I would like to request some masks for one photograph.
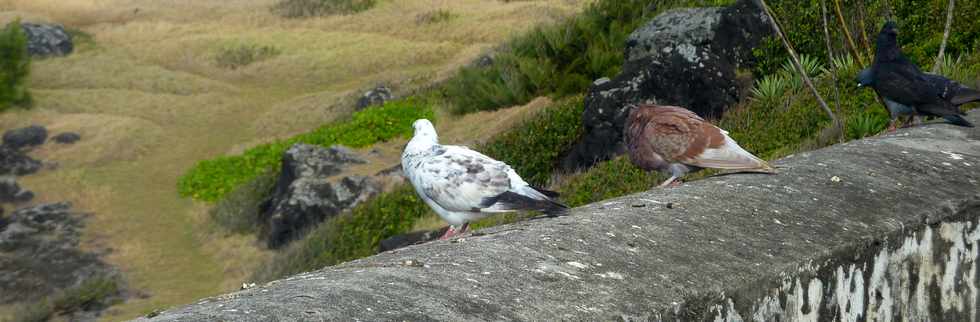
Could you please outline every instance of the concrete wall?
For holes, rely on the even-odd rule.
[[[979,130],[934,124],[791,156],[774,163],[781,168],[778,175],[738,174],[713,177],[670,189],[656,189],[574,209],[569,216],[535,220],[483,230],[463,238],[408,247],[169,310],[151,320],[155,321],[394,320],[425,321],[531,320],[593,320],[812,321],[895,320],[970,321],[977,315],[976,266],[980,193],[980,134]],[[967,119],[980,124],[980,113],[974,112]]]

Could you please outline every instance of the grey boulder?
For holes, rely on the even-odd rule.
[[[351,208],[377,194],[381,189],[381,185],[372,178],[363,176],[339,176],[341,172],[351,164],[367,163],[344,147],[338,146],[327,148],[305,144],[296,144],[285,152],[280,176],[277,181],[272,198],[262,206],[260,221],[263,225],[262,233],[269,248],[277,248],[303,236],[309,230],[321,222]]]
[[[713,8],[676,9],[660,14],[648,23],[634,31],[628,38],[624,55],[626,60],[621,74],[609,79],[605,78],[594,81],[586,96],[583,122],[584,134],[578,143],[572,147],[561,162],[561,167],[567,171],[587,168],[596,162],[606,160],[622,151],[622,130],[625,119],[634,104],[649,103],[687,107],[704,118],[712,119],[721,117],[726,108],[737,103],[743,91],[735,73],[738,69],[753,63],[751,50],[770,34],[765,16],[748,0],[742,0],[729,7]]]
[[[364,93],[358,100],[356,104],[356,109],[360,110],[370,106],[378,105],[382,105],[386,102],[394,98],[391,89],[383,85],[379,85],[374,88]]]
[[[17,149],[35,146],[43,144],[46,140],[48,135],[47,129],[42,126],[36,125],[32,125],[26,127],[9,130],[3,134],[3,145],[13,149]]]
[[[42,57],[65,56],[72,52],[74,47],[71,35],[65,30],[63,26],[51,24],[22,23],[21,25],[28,39],[28,54],[35,57]]]

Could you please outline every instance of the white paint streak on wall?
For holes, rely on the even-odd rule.
[[[871,262],[862,267],[852,264],[834,267],[822,267],[808,263],[800,266],[799,276],[820,276],[819,271],[833,271],[832,276],[823,280],[818,278],[811,279],[805,288],[798,276],[784,276],[781,287],[770,291],[766,297],[753,303],[751,315],[752,321],[768,321],[777,320],[807,322],[812,321],[892,321],[897,316],[906,321],[937,321],[952,317],[969,317],[970,321],[976,322],[980,295],[977,277],[980,254],[980,227],[976,227],[970,222],[949,222],[940,224],[936,232],[927,225],[923,231],[905,237],[897,247],[887,247],[876,254]],[[741,321],[741,315],[734,310],[732,299],[728,297],[728,303],[715,306],[715,322]],[[940,307],[929,308],[936,300],[929,297],[938,291]],[[831,316],[819,317],[822,301],[825,308],[829,309]],[[929,316],[941,311],[943,316]],[[779,301],[784,295],[786,303]],[[804,313],[804,306],[810,308]]]
[[[851,322],[858,322],[860,317],[864,314],[864,278],[862,270],[858,268],[853,264],[849,266],[848,272],[845,273],[843,267],[838,267],[835,274],[836,278],[836,286],[834,296],[831,301],[836,301],[839,314],[840,321]]]

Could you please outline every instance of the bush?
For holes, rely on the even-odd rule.
[[[341,14],[351,14],[365,11],[373,7],[377,4],[378,0],[283,0],[272,7],[272,11],[286,18],[294,18]]]
[[[900,29],[899,41],[905,54],[926,69],[930,68],[938,51],[945,25],[947,1],[933,1],[895,0],[889,1],[874,0],[870,1],[841,1],[841,10],[857,47],[864,57],[864,62],[869,65],[875,46],[875,38],[886,18],[885,2],[890,5]],[[811,54],[826,65],[826,48],[819,0],[770,0],[769,4],[780,21],[788,38],[798,52]],[[977,46],[980,39],[980,24],[974,23],[980,20],[980,0],[957,0],[952,29],[945,54],[953,57],[970,52]],[[754,52],[759,61],[755,69],[755,75],[766,75],[775,72],[788,56],[778,39],[770,38]],[[828,1],[828,20],[832,44],[836,45],[835,54],[845,54],[843,29],[838,22],[833,6],[834,2]]]
[[[6,25],[0,32],[0,112],[14,105],[29,106],[31,98],[25,84],[30,68],[30,57],[27,51],[27,38],[22,29],[19,21],[14,21]]]
[[[563,152],[570,148],[580,136],[582,131],[581,120],[584,107],[581,96],[575,96],[562,100],[543,110],[533,117],[511,130],[494,138],[480,149],[485,154],[510,165],[529,183],[541,187],[547,186]]]
[[[269,198],[273,191],[278,178],[279,169],[269,169],[264,173],[241,185],[219,200],[209,212],[212,221],[220,227],[234,233],[255,233],[259,227],[260,209],[261,204]]]
[[[433,111],[427,101],[415,98],[388,102],[381,106],[371,107],[353,114],[352,120],[324,125],[316,130],[281,141],[260,145],[247,150],[241,155],[220,157],[199,162],[183,176],[179,179],[178,186],[181,195],[204,201],[216,201],[235,189],[240,185],[271,169],[277,169],[280,165],[283,152],[295,143],[303,143],[327,146],[338,144],[357,148],[398,137],[405,137],[412,134],[412,123],[417,119],[424,118],[433,119]]]
[[[240,43],[238,44],[228,45],[221,47],[215,57],[215,62],[219,67],[231,69],[236,69],[260,61],[271,58],[280,54],[281,50],[273,46],[266,46],[251,44]]]
[[[423,217],[433,215],[427,205],[418,198],[414,189],[410,184],[403,184],[390,192],[382,194],[367,202],[361,204],[350,211],[325,221],[300,241],[294,243],[286,250],[278,254],[253,274],[253,281],[267,281],[302,272],[313,270],[347,261],[372,255],[376,253],[381,240],[396,235],[408,232],[416,221]]]
[[[431,24],[435,24],[452,20],[459,16],[459,15],[445,9],[438,9],[435,10],[419,14],[416,17],[416,23],[420,25]]]
[[[459,74],[448,81],[444,93],[451,104],[451,109],[456,115],[484,110],[492,110],[528,102],[532,98],[543,95],[561,96],[579,94],[586,90],[593,80],[603,77],[612,77],[620,72],[623,61],[623,46],[628,35],[651,17],[667,9],[689,6],[715,6],[729,4],[734,1],[726,0],[600,0],[589,5],[581,14],[560,24],[537,28],[510,41],[492,65],[464,67]]]
[[[39,322],[48,321],[56,315],[67,315],[80,311],[95,311],[113,305],[122,299],[118,297],[121,291],[116,279],[108,277],[97,277],[85,281],[81,285],[67,290],[57,295],[20,307],[14,312],[13,321],[35,321]]]

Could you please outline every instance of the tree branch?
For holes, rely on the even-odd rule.
[[[782,31],[774,14],[764,0],[757,0],[757,4],[765,13],[769,18],[769,22],[775,32],[780,39],[790,55],[791,61],[796,70],[800,75],[803,81],[812,92],[823,110],[826,112],[836,126],[841,125],[838,119],[822,97],[803,68],[797,54]]]
[[[938,73],[940,69],[944,57],[944,53],[947,43],[949,35],[951,30],[951,26],[953,18],[953,13],[955,4],[955,0],[949,0],[948,5],[946,21],[944,33],[940,48],[938,53],[934,64],[931,71],[933,73]]]
[[[823,27],[825,38],[825,42],[827,49],[828,64],[830,65],[831,76],[833,81],[834,86],[833,86],[835,98],[835,103],[836,113],[841,114],[840,93],[838,86],[837,67],[833,62],[833,55],[827,18],[826,0],[821,0],[822,16]],[[839,139],[840,143],[844,141],[844,136],[845,130],[841,128]],[[840,126],[844,124],[836,124]]]
[[[849,29],[844,18],[840,5],[840,0],[834,0],[836,14],[838,18],[838,21],[843,29],[843,32],[847,41],[848,48],[855,59],[859,64],[859,65],[864,66],[864,62],[858,51],[857,47],[852,37]]]

